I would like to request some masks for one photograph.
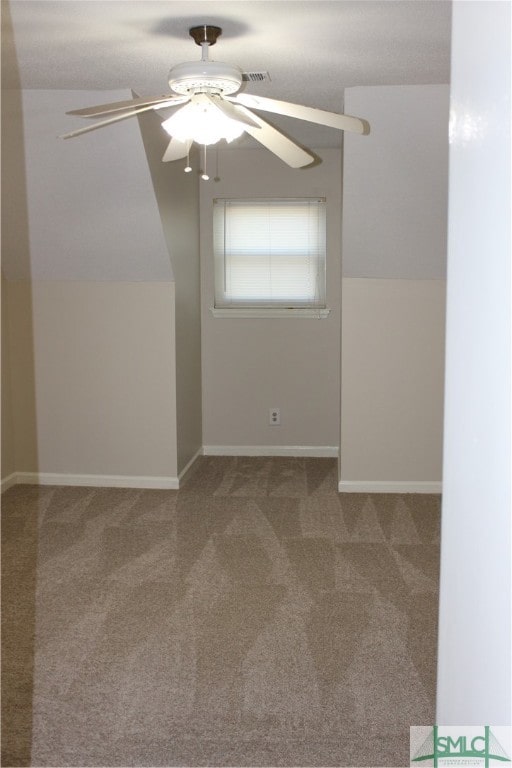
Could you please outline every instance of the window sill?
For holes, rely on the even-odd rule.
[[[311,307],[297,308],[282,308],[260,307],[248,308],[250,307],[222,308],[211,307],[210,310],[214,318],[225,318],[236,319],[245,318],[250,319],[265,318],[294,318],[323,319],[327,318],[331,310],[327,308],[315,308]]]

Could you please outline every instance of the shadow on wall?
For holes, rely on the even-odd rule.
[[[38,472],[35,408],[33,323],[27,200],[21,90],[9,2],[2,2],[2,9],[2,148],[2,252],[14,259],[24,277],[26,306],[14,307],[8,281],[2,275],[5,303],[3,315],[7,322],[2,324],[2,338],[3,360],[9,364],[2,368],[2,401],[2,479],[16,471]],[[14,521],[8,516],[8,502],[5,498],[2,537],[2,765],[23,766],[31,764],[32,721],[37,543],[37,514],[28,513]],[[20,541],[26,541],[25,548],[20,548]],[[23,323],[16,327],[20,317]]]

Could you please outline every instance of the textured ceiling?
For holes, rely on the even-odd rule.
[[[346,87],[357,85],[448,83],[449,72],[451,3],[441,0],[380,0],[296,2],[292,0],[205,2],[168,2],[164,0],[9,0],[22,88],[108,90],[128,87],[148,93],[167,89],[167,69],[178,62],[200,58],[200,50],[188,35],[188,28],[199,23],[212,23],[223,28],[223,34],[212,53],[212,58],[238,64],[244,70],[268,70],[272,76],[271,95],[295,99],[310,99],[325,107]]]
[[[32,89],[107,90],[132,88],[143,96],[168,92],[167,72],[177,62],[200,59],[200,50],[188,35],[189,27],[207,22],[222,27],[223,34],[211,52],[211,58],[239,65],[244,71],[268,70],[272,82],[247,84],[246,91],[341,112],[345,87],[367,85],[440,84],[449,82],[451,15],[450,0],[311,0],[302,3],[295,0],[247,0],[170,2],[159,0],[2,0],[3,16],[2,45],[16,53],[18,73],[9,65],[2,70],[3,87]],[[316,139],[317,146],[331,145],[334,136],[339,141],[340,132],[316,127],[313,132],[297,122],[279,118],[272,122],[306,143]]]

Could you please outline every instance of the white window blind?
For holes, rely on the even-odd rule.
[[[279,199],[249,200],[215,199],[214,207],[215,307],[223,308],[250,307],[325,307],[326,213],[325,199]]]

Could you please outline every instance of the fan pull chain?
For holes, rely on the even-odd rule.
[[[219,158],[218,147],[217,145],[215,150],[216,164],[216,173],[214,178],[214,182],[218,182],[221,180],[219,174]]]
[[[201,178],[206,181],[210,180],[209,179],[209,176],[206,171],[207,158],[206,151],[206,143],[204,146],[204,155],[203,172]]]
[[[190,173],[192,170],[192,168],[190,164],[190,147],[189,150],[187,152],[187,164],[183,171],[186,173]]]

